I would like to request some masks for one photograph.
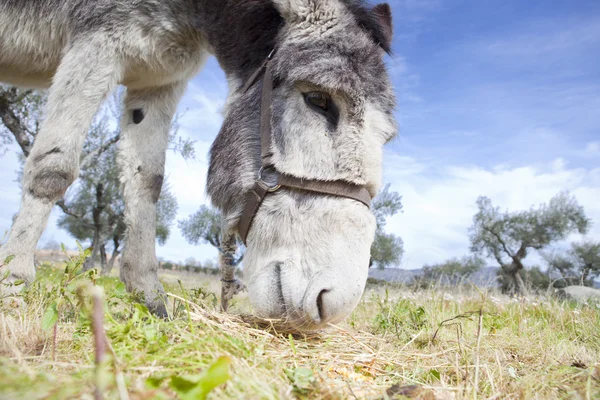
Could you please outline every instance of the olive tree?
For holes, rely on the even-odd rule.
[[[566,252],[544,252],[543,257],[548,264],[549,272],[554,272],[560,275],[560,279],[567,285],[577,285],[592,286],[594,280],[600,277],[600,242],[596,242],[591,240],[585,240],[581,242],[572,243],[570,249]]]
[[[91,126],[85,141],[80,161],[80,176],[63,198],[55,204],[63,211],[63,215],[59,220],[59,226],[66,230],[78,240],[91,242],[92,255],[86,266],[91,267],[99,260],[104,273],[109,273],[120,253],[125,233],[124,206],[120,190],[119,170],[117,160],[117,145],[120,139],[120,133],[117,121],[121,116],[122,92],[117,92],[104,104]],[[0,147],[14,141],[19,145],[21,162],[28,157],[37,136],[43,115],[42,111],[46,100],[45,92],[17,89],[0,85]],[[157,239],[160,244],[164,244],[169,236],[170,228],[177,211],[177,200],[165,184],[157,205]],[[194,158],[194,150],[193,141],[185,139],[178,135],[178,116],[172,124],[169,134],[170,150],[180,154],[187,159]],[[112,257],[107,261],[107,248],[112,248]]]
[[[208,244],[212,246],[220,252],[222,249],[222,229],[224,221],[221,213],[217,210],[206,205],[202,205],[197,212],[189,216],[187,219],[178,221],[178,226],[184,238],[191,244],[195,245],[203,243]],[[237,247],[240,254],[233,262],[233,266],[239,264],[243,257],[243,244],[237,236]]]
[[[397,192],[389,191],[390,184],[387,184],[379,194],[374,199],[371,206],[372,211],[376,219],[376,231],[374,241],[371,247],[371,257],[370,264],[383,269],[390,266],[399,264],[404,252],[404,244],[401,238],[393,234],[385,232],[385,226],[388,218],[402,211],[403,207],[402,202],[402,198]]]
[[[43,106],[46,100],[46,93],[30,90],[24,90],[8,86],[0,85],[0,151],[5,146],[15,141],[19,146],[24,157],[28,156],[32,148],[35,138],[39,131],[41,122]]]
[[[546,204],[542,204],[538,207],[523,211],[509,212],[502,212],[499,207],[494,207],[490,199],[481,195],[477,200],[478,211],[473,218],[473,224],[469,229],[472,252],[492,258],[498,263],[502,270],[502,274],[511,280],[512,288],[517,290],[523,295],[527,294],[526,286],[521,276],[521,271],[525,268],[523,261],[530,250],[542,250],[554,242],[565,239],[570,233],[577,232],[582,234],[587,232],[590,222],[576,199],[567,192],[562,192],[555,196]]]

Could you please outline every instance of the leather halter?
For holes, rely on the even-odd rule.
[[[273,84],[270,62],[275,51],[273,50],[266,59],[245,84],[241,93],[245,93],[263,75],[263,80],[261,98],[261,114],[260,121],[261,143],[261,160],[262,166],[259,171],[257,179],[253,187],[248,194],[245,206],[238,227],[238,231],[245,245],[247,237],[253,221],[263,201],[268,194],[275,192],[282,188],[305,191],[357,200],[370,208],[372,197],[366,187],[342,180],[328,181],[300,178],[282,173],[277,173],[278,179],[277,184],[271,185],[264,181],[262,175],[267,170],[277,172],[272,161],[273,154],[272,150],[271,111]]]

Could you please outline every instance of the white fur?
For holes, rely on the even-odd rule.
[[[383,145],[394,137],[397,132],[397,127],[395,121],[378,109],[374,104],[367,102],[365,106],[364,128],[365,134],[363,137],[363,147],[368,150],[368,157],[363,158],[367,187],[373,196],[378,192],[382,182],[383,150]]]
[[[156,308],[162,300],[156,297],[164,292],[157,275],[158,263],[155,251],[156,219],[156,202],[164,174],[166,152],[168,144],[170,124],[177,108],[178,103],[186,88],[186,81],[151,89],[133,90],[129,89],[125,102],[124,114],[121,119],[122,138],[119,142],[119,160],[125,205],[125,220],[127,227],[127,233],[124,250],[122,255],[120,275],[129,290],[140,290],[145,294],[147,303],[153,303]],[[145,118],[138,124],[133,123],[131,112],[134,108],[144,110]],[[160,184],[155,181],[160,177]]]
[[[90,44],[94,43],[93,37],[90,43],[78,43],[71,45],[63,57],[60,65],[54,75],[48,98],[48,104],[45,117],[31,153],[24,167],[22,204],[6,243],[0,250],[0,256],[2,260],[9,255],[15,256],[8,266],[13,277],[30,281],[34,276],[33,255],[35,248],[55,201],[59,199],[67,188],[57,188],[58,194],[45,198],[32,195],[34,190],[46,190],[37,186],[34,180],[38,174],[48,170],[59,171],[74,178],[78,175],[78,163],[86,133],[98,108],[106,96],[118,83],[122,71],[115,59],[104,53],[97,53]],[[60,157],[48,157],[36,162],[37,158],[56,148],[60,148],[61,152]],[[33,79],[33,83],[40,81]]]
[[[355,307],[363,292],[368,272],[371,245],[375,230],[375,222],[372,214],[365,206],[353,200],[296,192],[282,191],[267,197],[256,216],[248,237],[248,249],[244,259],[245,273],[251,302],[260,313],[268,318],[286,315],[292,325],[301,329],[314,329],[342,321]],[[396,132],[395,122],[370,103],[358,103],[363,110],[357,113],[365,116],[352,123],[344,115],[350,106],[340,97],[333,98],[340,107],[341,118],[337,130],[330,132],[324,119],[306,106],[299,90],[296,94],[284,94],[286,105],[282,123],[285,128],[285,152],[280,152],[275,145],[275,166],[279,171],[312,179],[343,179],[366,185],[374,196],[380,188],[382,171],[382,147]],[[322,290],[327,290],[322,299],[322,316],[318,315],[317,298]],[[345,158],[346,165],[355,165],[355,169],[340,167],[339,158]],[[283,296],[283,302],[276,296],[280,289]],[[279,263],[280,277],[275,273]]]
[[[375,231],[375,219],[365,206],[353,200],[319,196],[303,203],[304,193],[280,192],[267,198],[261,207],[247,239],[248,249],[244,259],[245,271],[250,299],[258,312],[267,317],[280,317],[285,312],[293,325],[302,329],[313,329],[341,321],[354,309],[362,294],[368,273],[370,247]],[[322,290],[329,290],[323,296],[322,315],[318,316],[317,297]],[[276,263],[281,263],[281,277],[275,276]],[[282,286],[283,304],[277,296],[278,285]]]
[[[68,31],[70,21],[61,20],[69,13],[60,10],[45,16],[44,24],[37,24],[34,18],[11,14],[0,2],[0,81],[22,86],[50,87],[46,117],[24,170],[22,206],[5,246],[0,249],[0,260],[11,254],[17,256],[8,266],[12,279],[32,280],[34,276],[33,253],[52,207],[78,173],[80,155],[87,130],[102,100],[120,83],[129,87],[121,123],[122,134],[119,157],[126,208],[127,240],[122,259],[121,275],[129,290],[140,290],[156,311],[164,311],[160,297],[163,290],[158,278],[155,251],[156,202],[163,176],[169,126],[187,82],[199,71],[211,48],[204,38],[188,25],[181,33],[172,18],[137,13],[133,7],[127,15],[127,29],[87,31],[79,36]],[[248,246],[244,261],[250,297],[258,312],[269,317],[287,316],[297,329],[313,329],[341,321],[353,310],[362,295],[367,276],[371,245],[375,231],[375,219],[366,206],[354,200],[283,190],[267,197],[255,218],[247,240]],[[290,79],[298,87],[276,90],[273,106],[282,112],[274,129],[282,149],[275,147],[274,162],[279,171],[300,177],[324,180],[344,180],[367,186],[374,195],[381,184],[381,145],[396,133],[393,119],[378,110],[378,105],[370,103],[359,83],[335,88],[339,72],[346,73],[347,65],[345,59],[316,59]],[[281,34],[281,47],[295,43],[314,43],[341,31],[355,21],[341,2],[316,0],[273,0],[287,22]],[[307,107],[301,93],[310,90],[328,90],[340,109],[340,120],[336,129],[331,129],[324,118]],[[227,112],[236,105],[242,83],[237,76],[228,76],[231,92],[225,108]],[[359,46],[376,46],[365,32],[354,35],[352,44]],[[233,226],[243,205],[235,204],[233,214],[224,217]],[[138,125],[132,122],[133,109],[142,109],[145,117]],[[243,174],[254,174],[252,157],[248,156]],[[317,70],[324,80],[310,83]],[[44,188],[44,181],[54,183]]]
[[[113,32],[112,36],[102,33],[88,34],[76,41],[69,37],[65,21],[60,20],[61,12],[46,16],[45,24],[37,24],[34,18],[29,19],[17,18],[0,5],[0,81],[20,86],[44,88],[50,86],[44,121],[24,169],[23,194],[21,208],[8,237],[7,243],[0,250],[0,260],[10,255],[16,256],[8,266],[12,279],[24,279],[29,282],[35,277],[33,254],[54,203],[63,196],[59,189],[45,198],[32,195],[32,191],[41,189],[35,180],[42,173],[56,171],[76,179],[79,169],[79,159],[86,133],[101,103],[118,84],[126,84],[130,89],[122,122],[121,156],[127,222],[129,235],[122,259],[129,264],[121,273],[129,288],[143,292],[150,304],[162,290],[156,274],[157,264],[155,253],[155,205],[151,199],[148,181],[140,177],[164,174],[164,161],[170,123],[186,84],[199,70],[208,55],[206,41],[198,34],[189,38],[185,43],[171,42],[173,26],[167,23],[159,24],[151,20],[136,20],[129,30]],[[131,107],[144,109],[145,119],[139,126],[130,121]],[[60,150],[60,154],[43,156],[54,149]],[[135,174],[139,166],[144,174]]]

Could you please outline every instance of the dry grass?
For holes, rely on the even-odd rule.
[[[80,295],[81,305],[63,303],[57,331],[55,358],[52,358],[53,329],[42,330],[42,317],[54,298],[61,274],[59,270],[44,267],[38,280],[26,296],[27,307],[4,308],[0,316],[0,376],[9,377],[0,379],[0,398],[91,398],[96,384],[103,383],[106,398],[172,398],[176,395],[169,383],[173,377],[198,374],[223,355],[231,359],[231,379],[211,393],[211,398],[277,399],[282,398],[412,398],[437,399],[529,398],[549,399],[558,398],[600,399],[600,310],[597,305],[580,306],[543,298],[520,301],[474,289],[454,290],[451,294],[440,289],[413,291],[408,288],[370,287],[356,310],[345,323],[311,335],[283,333],[277,321],[261,321],[247,316],[248,306],[244,297],[232,305],[232,315],[219,312],[212,291],[216,280],[205,275],[198,284],[203,290],[193,291],[168,283],[170,305],[175,317],[169,321],[155,319],[141,307],[136,307],[115,278],[98,279],[97,283],[106,289],[105,331],[115,355],[97,369],[94,365],[94,347],[85,294]],[[170,273],[165,282],[173,282],[174,273]]]

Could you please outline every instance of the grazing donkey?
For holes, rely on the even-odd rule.
[[[397,134],[393,113],[395,101],[383,60],[390,47],[392,32],[390,7],[386,4],[370,7],[359,0],[1,0],[0,5],[0,81],[19,86],[50,88],[44,122],[24,169],[22,204],[6,244],[0,250],[0,261],[10,254],[16,256],[7,266],[13,279],[34,279],[33,253],[54,204],[78,176],[78,162],[87,130],[101,103],[118,84],[126,85],[127,92],[121,124],[120,157],[127,229],[126,247],[122,255],[121,276],[128,289],[143,292],[150,309],[159,314],[167,313],[160,295],[165,292],[158,279],[155,246],[156,203],[162,187],[169,126],[188,81],[197,74],[206,58],[214,53],[227,76],[230,88],[223,126],[212,147],[207,192],[226,218],[225,237],[241,232],[247,246],[244,262],[250,299],[262,316],[285,318],[297,329],[313,329],[343,320],[353,309],[364,291],[376,221],[366,205],[380,187],[383,144]]]

